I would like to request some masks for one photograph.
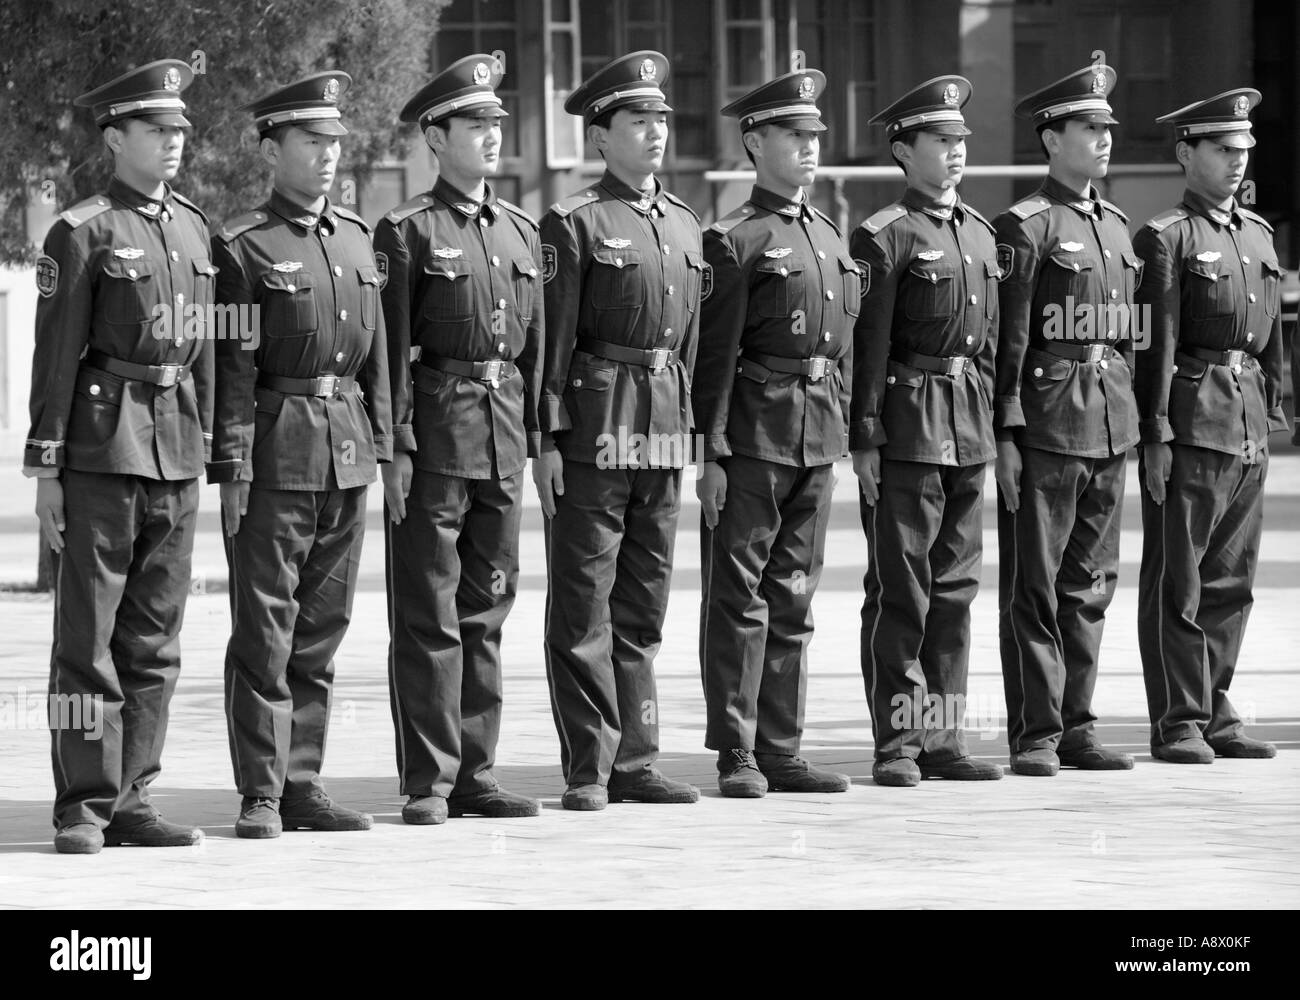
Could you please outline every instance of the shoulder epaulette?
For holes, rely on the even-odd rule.
[[[599,197],[594,187],[578,193],[571,195],[552,205],[550,211],[561,217],[565,217],[584,205],[596,203]]]
[[[996,237],[996,232],[995,228],[983,215],[973,208],[963,202],[962,206],[965,212],[981,223]]]
[[[699,216],[691,206],[677,196],[670,192],[665,191],[664,195],[668,200],[687,211],[699,222]]]
[[[361,226],[368,235],[371,231],[371,227],[361,216],[350,210],[340,206],[334,206],[334,210],[336,214]]]
[[[1008,211],[1019,219],[1024,221],[1050,208],[1050,201],[1041,195],[1035,195],[1011,206]]]
[[[809,206],[815,215],[819,217],[833,228],[838,235],[842,235],[838,226],[830,217],[815,206]]]
[[[1268,221],[1258,214],[1251,210],[1238,206],[1237,210],[1242,216],[1258,223],[1267,229],[1268,232],[1273,233],[1274,231],[1273,227]]]
[[[1099,199],[1100,203],[1103,207],[1116,214],[1126,223],[1129,221],[1127,215],[1116,205],[1103,199]]]
[[[889,225],[905,216],[908,211],[906,207],[899,203],[895,203],[881,209],[865,220],[860,226],[865,229],[873,236]]]
[[[1157,233],[1161,232],[1175,223],[1189,218],[1188,213],[1181,209],[1174,208],[1153,218],[1146,223],[1146,227]]]
[[[717,220],[708,229],[720,235],[725,235],[733,228],[741,222],[755,214],[755,210],[753,206],[747,203],[740,206],[725,216]]]
[[[398,223],[413,215],[430,208],[433,204],[433,198],[427,194],[421,194],[399,205],[385,214],[384,218],[391,223]]]
[[[178,193],[173,191],[172,196],[174,200],[184,205],[199,215],[207,226],[209,219],[202,209],[191,201]]]
[[[217,236],[225,243],[230,243],[241,234],[262,224],[267,220],[267,213],[260,211],[253,211],[237,217],[224,223],[218,231]]]
[[[111,206],[109,200],[101,195],[90,197],[60,213],[60,217],[73,229],[108,210]]]
[[[518,206],[504,199],[498,198],[496,203],[514,215],[524,220],[534,229],[538,229],[540,224],[528,213]]]

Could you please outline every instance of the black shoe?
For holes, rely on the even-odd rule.
[[[801,756],[761,753],[756,755],[757,764],[768,784],[769,790],[775,792],[836,793],[846,792],[850,786],[851,781],[848,775],[814,767]]]
[[[237,837],[247,839],[271,839],[281,836],[282,825],[278,809],[278,799],[270,797],[254,797],[244,796],[241,802],[241,812],[235,824],[235,833]]]
[[[374,821],[370,815],[338,805],[323,793],[294,800],[282,800],[280,810],[284,830],[310,830],[322,832],[358,831],[371,829]]]
[[[1061,762],[1055,751],[1047,747],[1035,747],[1024,751],[1011,754],[1011,769],[1013,773],[1025,776],[1054,776],[1058,773]]]
[[[440,825],[446,821],[450,812],[447,798],[435,795],[410,795],[406,804],[402,807],[401,814],[404,822],[411,825]]]
[[[1213,764],[1215,752],[1208,743],[1198,737],[1187,737],[1163,744],[1152,745],[1151,752],[1154,759],[1174,764]]]
[[[1068,750],[1058,748],[1057,753],[1060,765],[1072,767],[1082,770],[1128,770],[1134,768],[1134,758],[1129,754],[1104,747],[1099,744],[1087,744],[1083,746]]]
[[[1215,755],[1226,758],[1240,758],[1263,759],[1275,757],[1277,752],[1275,745],[1243,735],[1238,735],[1227,740],[1215,742],[1211,745]]]
[[[918,785],[921,779],[921,772],[916,762],[906,755],[882,760],[877,760],[873,763],[872,772],[873,781],[878,785],[894,787],[912,787]]]
[[[120,825],[112,821],[103,832],[104,845],[110,847],[120,846],[173,847],[193,846],[202,842],[203,834],[200,829],[170,822],[156,814],[142,821],[128,825]]]
[[[634,779],[616,781],[612,776],[607,792],[609,802],[630,802],[670,804],[682,804],[698,802],[700,792],[695,786],[667,778],[654,768],[647,768],[637,773]]]
[[[720,792],[724,797],[753,798],[762,798],[769,789],[768,781],[758,766],[752,751],[741,749],[731,749],[719,752],[717,766],[719,773],[718,783]]]
[[[105,839],[97,824],[86,822],[68,825],[58,830],[53,841],[56,852],[62,854],[98,854],[104,845]]]
[[[474,793],[450,796],[446,801],[447,815],[456,818],[471,815],[478,815],[493,818],[531,817],[539,815],[540,805],[538,801],[525,796],[510,792],[499,787]]]
[[[970,781],[981,780],[999,780],[1004,776],[1001,766],[968,756],[937,762],[920,761],[920,777]]]
[[[606,787],[598,784],[570,785],[562,795],[561,802],[562,807],[567,810],[586,811],[597,811],[605,809],[608,803],[609,799]]]

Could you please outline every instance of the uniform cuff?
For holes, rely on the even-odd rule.
[[[22,470],[24,476],[30,478],[44,479],[49,478],[57,478],[61,473],[61,468],[45,465],[40,466],[24,466]]]
[[[393,429],[393,451],[397,453],[415,452],[418,450],[412,424],[394,424]]]
[[[571,429],[571,422],[562,397],[548,394],[541,396],[539,410],[539,422],[542,430],[550,432],[564,431]]]
[[[705,462],[710,462],[731,456],[732,452],[727,439],[725,435],[704,436],[703,456]]]
[[[52,469],[57,474],[64,464],[65,450],[63,442],[56,443],[28,443],[25,447],[23,459],[24,469]]]
[[[1288,430],[1288,426],[1286,418],[1281,406],[1277,405],[1269,411],[1267,421],[1268,433]]]
[[[226,460],[218,462],[209,462],[206,467],[206,475],[207,483],[212,484],[228,483],[238,481],[244,465],[243,460]]]
[[[881,423],[878,418],[867,418],[851,424],[848,431],[849,447],[851,451],[859,451],[882,447],[887,443],[887,436]]]
[[[526,453],[528,458],[533,459],[539,458],[542,450],[542,435],[540,431],[531,431],[526,433]]]
[[[389,435],[381,435],[375,434],[374,439],[376,458],[377,462],[391,462],[393,454],[393,438]]]
[[[547,432],[539,432],[539,453],[544,454],[554,452],[558,449],[553,436]]]
[[[1020,399],[1017,394],[1007,396],[996,396],[994,403],[994,423],[996,428],[1012,428],[1026,426]]]
[[[1167,418],[1161,417],[1148,420],[1139,421],[1140,443],[1145,444],[1167,443],[1174,440],[1175,436]]]

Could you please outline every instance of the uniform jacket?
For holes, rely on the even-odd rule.
[[[983,217],[960,201],[944,207],[910,187],[901,202],[879,211],[854,231],[849,246],[863,273],[865,290],[854,334],[854,372],[849,445],[855,450],[880,446],[888,459],[966,466],[995,458],[992,417],[993,370],[998,328],[998,269],[993,228]],[[936,358],[966,357],[972,360],[959,376],[909,366],[896,358],[904,352]]]
[[[1013,206],[994,221],[1003,276],[999,289],[999,334],[996,359],[994,414],[997,435],[1032,447],[1080,457],[1107,457],[1123,453],[1138,441],[1137,415],[1132,386],[1133,338],[1146,335],[1131,323],[1134,294],[1141,278],[1141,262],[1133,250],[1126,225],[1127,217],[1116,207],[1091,194],[1083,199],[1049,176],[1036,194]],[[1049,340],[1109,344],[1121,354],[1103,364],[1055,357],[1039,348]]]
[[[169,481],[199,476],[212,438],[212,351],[203,319],[213,296],[216,270],[210,260],[207,220],[200,209],[167,187],[161,200],[149,199],[114,177],[105,193],[91,198],[62,213],[49,232],[36,270],[39,289],[30,403],[31,425],[24,452],[24,467],[33,470],[68,467],[79,471],[128,474]],[[167,386],[110,375],[82,359],[87,349],[137,365],[191,365],[191,377]]]
[[[515,475],[524,468],[526,457],[537,456],[540,444],[535,394],[542,361],[543,314],[540,240],[536,222],[519,208],[496,197],[489,186],[482,206],[439,178],[432,191],[395,208],[378,223],[375,236],[376,257],[387,277],[381,293],[389,347],[395,451],[412,453],[414,465],[426,471],[468,478]],[[424,357],[474,362],[503,359],[515,362],[518,369],[498,385],[409,363],[413,347]]]
[[[1146,266],[1136,301],[1151,310],[1151,346],[1136,357],[1135,383],[1143,443],[1174,441],[1234,454],[1264,449],[1269,431],[1287,429],[1282,411],[1282,329],[1280,285],[1283,275],[1272,240],[1272,227],[1261,217],[1234,202],[1226,213],[1189,190],[1176,208],[1151,220],[1136,236],[1135,247]],[[1188,347],[1217,351],[1242,350],[1248,355],[1238,374],[1228,365],[1210,363],[1185,353]]]
[[[705,257],[712,270],[712,287],[704,302],[694,404],[706,461],[738,454],[786,465],[811,466],[833,463],[847,452],[853,328],[861,304],[859,272],[835,224],[806,201],[793,202],[755,185],[748,201],[705,232]],[[756,353],[794,360],[822,356],[839,361],[834,372],[816,381],[767,369],[751,356]]]
[[[214,443],[209,482],[250,481],[259,487],[292,490],[325,490],[363,485],[376,480],[376,462],[391,459],[391,424],[387,355],[379,293],[381,278],[371,247],[368,227],[357,215],[329,204],[318,217],[274,191],[263,207],[224,224],[213,239],[213,255],[219,270],[216,299],[221,306],[256,307],[241,320],[241,336],[217,340]],[[357,377],[358,387],[326,398],[285,393],[256,384],[259,374],[309,379],[327,374]]]
[[[689,459],[692,424],[690,389],[698,338],[698,308],[704,272],[700,227],[695,212],[656,182],[653,194],[638,192],[607,171],[597,184],[554,205],[542,221],[546,340],[538,418],[543,435],[551,435],[565,459],[595,464],[611,454],[611,440],[621,462],[656,467],[683,467]],[[577,347],[583,337],[630,348],[679,350],[678,361],[662,371],[601,358]],[[680,442],[665,449],[637,447],[633,435]]]

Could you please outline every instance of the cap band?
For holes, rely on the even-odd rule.
[[[1041,120],[1095,112],[1102,112],[1113,115],[1113,110],[1107,101],[1103,98],[1095,98],[1054,105],[1036,112],[1034,117]]]
[[[1178,131],[1182,136],[1214,134],[1224,134],[1249,132],[1253,129],[1250,121],[1225,121],[1223,122],[1212,122],[1182,125],[1178,126]]]
[[[821,112],[815,105],[804,103],[761,110],[745,116],[744,123],[746,127],[764,122],[779,117],[816,118],[820,120]]]
[[[334,107],[316,108],[297,109],[273,112],[257,119],[255,124],[260,131],[269,127],[301,121],[339,120],[342,116],[338,108]]]
[[[422,113],[419,119],[421,123],[425,125],[459,111],[480,107],[494,106],[499,108],[503,106],[501,99],[492,93],[477,93],[472,95],[443,102],[432,107]]]
[[[913,128],[920,125],[946,123],[965,124],[964,118],[959,110],[930,112],[909,116],[889,124],[889,131],[896,131]]]
[[[666,96],[660,88],[653,86],[614,91],[592,102],[588,113],[597,114],[612,102],[629,98],[651,98],[666,102]]]
[[[133,101],[120,104],[110,105],[107,111],[106,118],[118,117],[138,111],[170,110],[183,111],[185,107],[184,102],[178,98],[158,98]]]

